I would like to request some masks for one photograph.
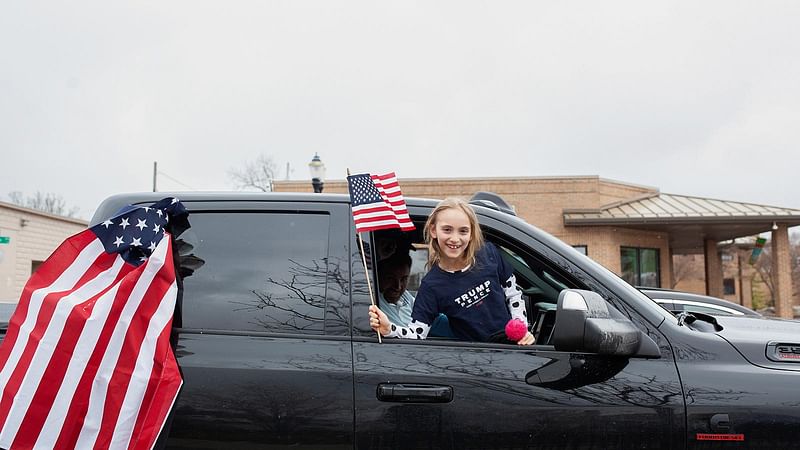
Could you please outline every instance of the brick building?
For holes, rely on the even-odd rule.
[[[86,221],[54,215],[4,202],[0,202],[0,302],[17,302],[25,284],[32,273],[58,246],[66,238],[85,229],[87,225]]]
[[[725,280],[721,248],[727,241],[764,232],[772,232],[774,266],[778,268],[776,279],[776,314],[790,318],[792,292],[789,263],[788,227],[800,225],[800,210],[737,202],[662,193],[657,188],[604,179],[597,176],[559,177],[400,179],[404,195],[410,197],[440,198],[455,196],[467,199],[480,190],[500,194],[523,219],[572,245],[633,284],[660,287],[673,287],[675,255],[698,255],[703,276],[700,287],[689,279],[682,285],[680,280],[675,287],[725,298]],[[312,188],[310,181],[275,181],[274,191],[295,192],[311,192]],[[346,180],[327,180],[324,186],[324,192],[347,193]],[[740,282],[738,291],[733,297],[740,303],[749,304]]]

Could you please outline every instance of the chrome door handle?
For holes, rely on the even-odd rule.
[[[378,385],[377,392],[377,396],[378,400],[388,402],[428,403],[446,403],[452,401],[453,397],[453,388],[450,386],[445,386],[421,384],[405,384],[383,383]]]

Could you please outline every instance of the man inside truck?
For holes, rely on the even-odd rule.
[[[382,235],[376,236],[376,245],[378,260],[377,274],[378,280],[379,306],[393,323],[410,323],[414,301],[414,297],[407,289],[412,262],[409,251],[412,247],[408,238],[397,233],[389,233]],[[430,333],[431,337],[455,338],[449,327],[447,317],[442,314],[434,321]]]
[[[406,290],[408,283],[412,261],[407,250],[401,250],[378,262],[378,279],[379,305],[393,323],[409,323],[414,301],[414,296]]]

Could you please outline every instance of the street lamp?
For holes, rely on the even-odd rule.
[[[325,172],[326,171],[324,163],[322,162],[317,153],[316,152],[309,165],[309,170],[311,175],[312,181],[312,185],[315,193],[320,193],[323,191]]]

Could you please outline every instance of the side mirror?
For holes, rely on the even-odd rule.
[[[585,290],[565,289],[559,295],[553,335],[553,344],[556,350],[563,351],[589,352],[607,355],[653,357],[660,358],[660,352],[655,342],[648,336],[639,330],[635,325],[595,292]]]

